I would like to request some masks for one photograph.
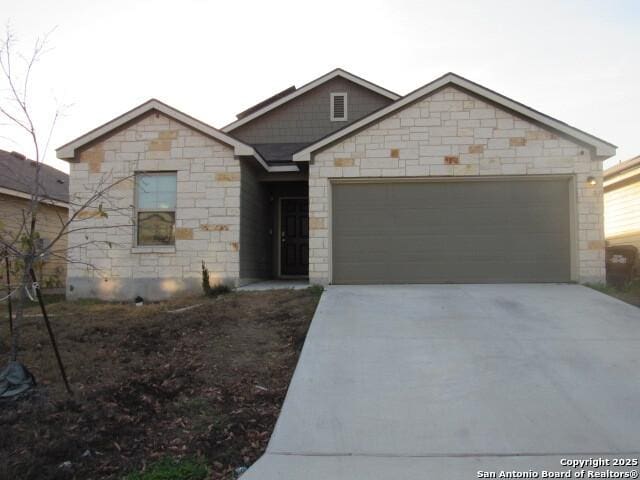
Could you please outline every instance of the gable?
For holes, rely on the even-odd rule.
[[[263,160],[256,154],[253,148],[205,123],[155,99],[152,99],[144,103],[58,148],[56,152],[58,158],[70,161],[76,161],[76,151],[86,147],[115,133],[130,124],[150,114],[163,115],[175,121],[187,126],[221,142],[233,148],[236,156],[255,156],[259,161]]]
[[[586,148],[574,141],[487,102],[453,86],[448,86],[415,103],[328,146],[315,154],[316,165],[345,165],[359,168],[357,175],[376,176],[387,170],[406,168],[406,175],[457,175],[522,174],[569,173],[578,163],[582,169],[591,157]]]
[[[429,102],[435,99],[438,103],[434,106],[434,118],[441,112],[466,112],[459,115],[469,115],[468,120],[482,120],[481,116],[488,112],[474,112],[485,108],[468,108],[464,104],[461,96],[466,95],[467,101],[479,101],[500,111],[559,136],[570,139],[575,143],[594,151],[596,157],[602,160],[615,154],[616,146],[578,129],[539,112],[475,83],[450,73],[418,89],[393,103],[350,125],[334,133],[327,136],[292,155],[294,161],[310,161],[313,155],[373,125],[384,122],[391,118],[398,118],[404,111],[411,110],[421,102]],[[441,98],[437,96],[446,89],[453,89],[460,98]]]
[[[362,118],[379,109],[390,104],[392,100],[371,90],[344,78],[337,76],[301,95],[269,111],[242,125],[229,130],[234,136],[247,143],[254,144],[279,143],[291,143],[308,144],[326,135],[341,129],[347,124]],[[331,94],[337,92],[347,92],[348,114],[347,121],[331,121],[330,103]]]
[[[163,113],[152,111],[134,119],[121,127],[108,133],[100,139],[78,148],[77,160],[81,163],[89,163],[90,170],[99,171],[99,166],[103,161],[126,162],[135,162],[141,165],[140,169],[146,169],[144,162],[150,162],[161,160],[188,158],[195,156],[215,159],[218,155],[227,158],[234,156],[233,147],[211,137],[192,127],[179,122]]]
[[[281,106],[286,104],[329,81],[338,78],[344,79],[392,101],[399,99],[399,95],[393,92],[344,70],[338,68],[314,80],[299,88],[291,87],[248,109],[237,116],[237,120],[222,128],[222,132],[230,132]]]

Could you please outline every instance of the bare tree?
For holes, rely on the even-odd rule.
[[[5,37],[0,41],[0,117],[19,134],[27,137],[34,153],[30,158],[34,165],[32,177],[21,179],[30,194],[29,202],[22,210],[22,218],[18,219],[18,227],[9,228],[0,224],[0,260],[9,259],[13,267],[13,279],[8,293],[0,296],[9,295],[15,302],[14,325],[11,344],[11,359],[14,363],[18,358],[19,334],[24,314],[24,309],[34,287],[32,273],[35,266],[44,258],[54,258],[67,263],[78,263],[72,250],[98,244],[110,249],[112,243],[107,240],[94,240],[88,232],[93,229],[120,228],[132,227],[132,220],[123,224],[104,226],[90,220],[99,217],[105,218],[114,212],[125,213],[131,219],[131,207],[122,207],[110,194],[114,187],[123,182],[130,181],[131,177],[119,178],[116,182],[110,173],[103,174],[99,182],[79,198],[69,197],[69,216],[58,215],[56,233],[44,243],[38,230],[41,206],[55,203],[42,180],[42,166],[52,135],[63,109],[59,104],[52,113],[46,128],[40,129],[35,120],[37,105],[33,104],[31,85],[33,71],[44,54],[48,51],[50,33],[36,40],[29,55],[23,55],[16,51],[17,39],[8,26]],[[86,241],[67,246],[61,240],[76,232],[85,232]],[[83,262],[89,269],[96,269],[91,263]],[[3,172],[9,175],[13,172]]]

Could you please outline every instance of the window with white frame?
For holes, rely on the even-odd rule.
[[[339,93],[331,93],[330,98],[330,121],[347,121],[347,92],[341,92]]]
[[[137,246],[175,245],[175,219],[177,180],[176,172],[142,172],[136,174],[136,196]]]

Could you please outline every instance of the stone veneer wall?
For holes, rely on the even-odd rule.
[[[88,212],[75,223],[75,227],[100,225],[105,229],[80,231],[69,235],[69,245],[83,245],[91,241],[113,241],[111,249],[106,244],[80,246],[74,253],[76,259],[93,265],[100,270],[96,272],[79,263],[69,265],[67,291],[69,298],[96,297],[107,299],[132,299],[139,294],[146,299],[164,298],[182,291],[201,291],[201,261],[205,261],[211,275],[211,283],[237,284],[239,276],[240,182],[240,164],[232,148],[158,113],[151,113],[80,153],[78,163],[71,163],[70,192],[72,201],[81,202],[104,182],[111,183],[128,177],[139,171],[177,171],[177,198],[175,247],[135,247],[135,229],[131,226],[113,228],[118,225],[132,225],[134,198],[134,181],[130,178],[118,184],[110,193],[112,200],[122,211],[109,214],[108,218],[96,218]]]
[[[576,176],[576,229],[577,235],[576,280],[582,282],[603,282],[605,278],[603,216],[602,161],[593,158],[589,149],[502,110],[459,89],[449,86],[316,154],[309,169],[310,227],[310,282],[326,284],[330,282],[330,180],[358,177],[420,177],[441,176],[466,177],[496,175],[515,175],[567,174]],[[597,178],[597,187],[586,184],[588,176]]]

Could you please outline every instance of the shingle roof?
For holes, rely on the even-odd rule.
[[[265,160],[269,164],[273,164],[292,163],[292,154],[297,151],[307,146],[309,142],[304,143],[280,143],[258,144],[251,144]]]
[[[241,112],[236,115],[236,119],[241,119],[250,114],[257,111],[273,102],[274,102],[297,90],[295,86],[291,86],[286,89],[258,103],[253,106],[248,108]]]
[[[32,194],[33,183],[35,176],[35,169],[36,163],[15,152],[8,152],[0,149],[0,187],[28,194]],[[69,175],[45,164],[41,164],[40,175],[40,183],[42,190],[42,195],[51,199],[68,203],[69,199]]]

